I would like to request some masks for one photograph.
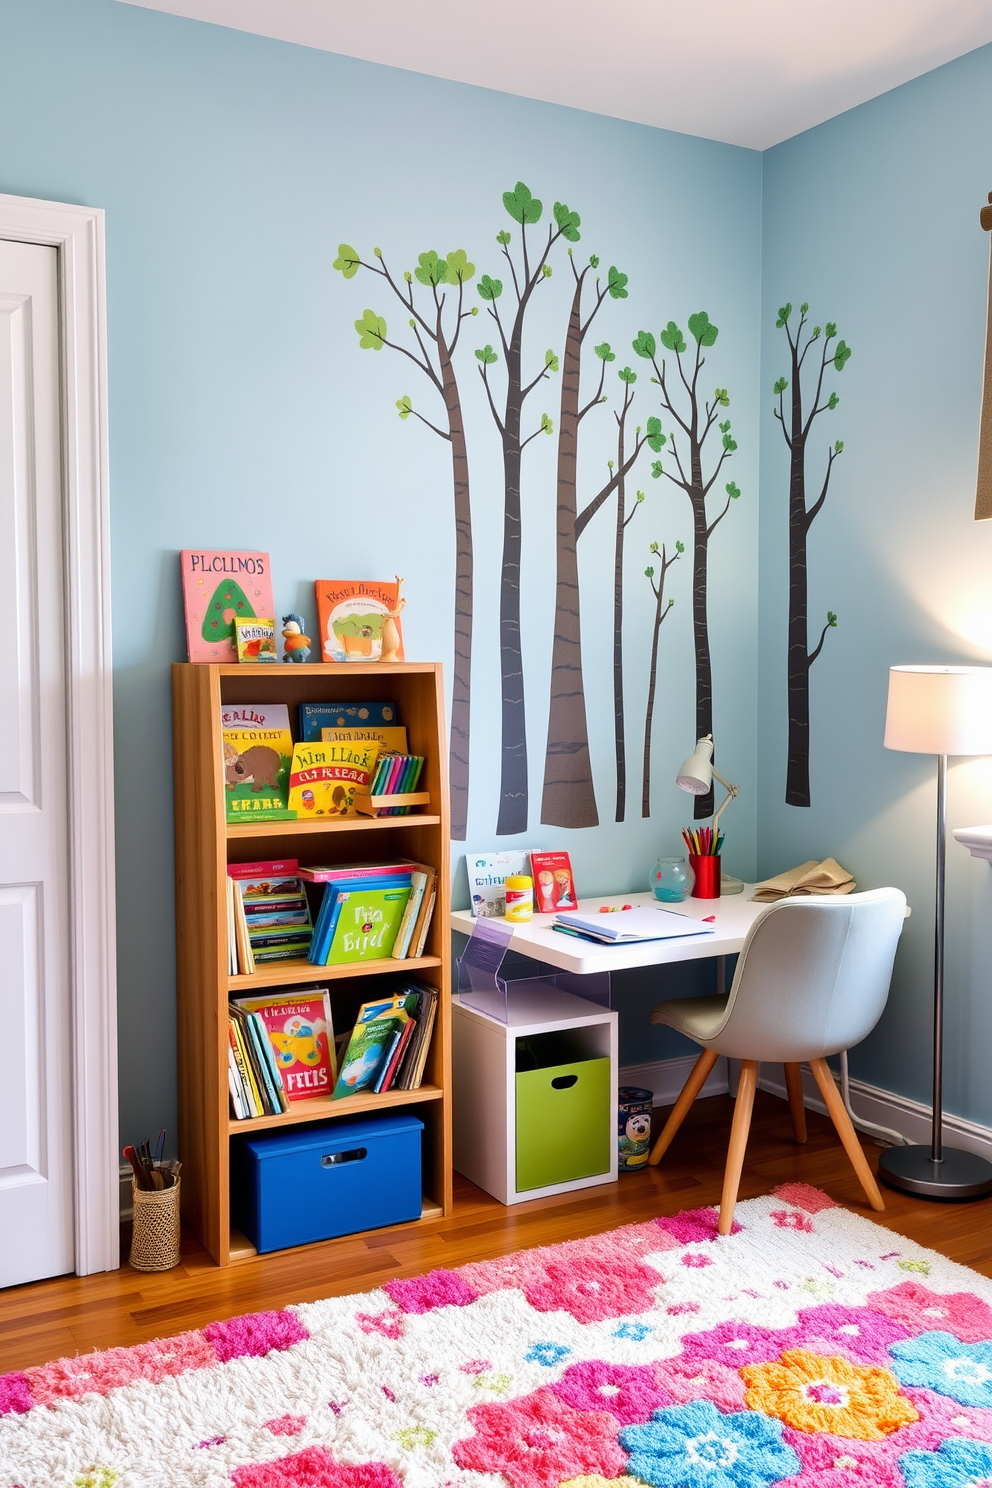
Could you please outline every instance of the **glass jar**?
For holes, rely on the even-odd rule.
[[[694,875],[684,855],[658,857],[649,877],[649,887],[659,901],[672,903],[683,901],[691,892],[694,882]]]

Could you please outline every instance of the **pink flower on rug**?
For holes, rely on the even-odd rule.
[[[277,1436],[291,1436],[298,1435],[306,1425],[306,1417],[287,1414],[270,1420],[263,1423],[264,1428]]]
[[[905,1392],[918,1413],[920,1419],[903,1427],[889,1439],[887,1444],[895,1457],[908,1450],[923,1450],[936,1451],[942,1441],[950,1437],[963,1436],[992,1443],[992,1408],[964,1406],[952,1398],[923,1388],[909,1388]]]
[[[217,1359],[222,1362],[244,1357],[261,1357],[273,1350],[282,1351],[310,1337],[294,1311],[282,1310],[243,1315],[208,1325],[203,1331],[203,1335],[214,1347]]]
[[[802,1472],[782,1481],[778,1488],[904,1488],[904,1480],[886,1443],[870,1442],[826,1434],[812,1434],[787,1427],[783,1431],[783,1439],[798,1455],[803,1465]]]
[[[925,1331],[942,1331],[952,1333],[963,1342],[979,1342],[992,1339],[992,1310],[986,1302],[969,1292],[938,1293],[919,1282],[908,1280],[887,1290],[868,1294],[867,1305],[903,1325],[906,1330],[905,1336]]]
[[[476,1299],[477,1294],[462,1276],[455,1272],[442,1268],[418,1277],[406,1279],[397,1279],[386,1284],[384,1289],[395,1303],[407,1313],[421,1314],[441,1306],[466,1306]]]
[[[639,1263],[620,1263],[594,1257],[564,1263],[552,1260],[548,1263],[543,1277],[526,1285],[525,1294],[529,1303],[540,1312],[567,1311],[581,1324],[648,1311],[654,1304],[654,1290],[663,1280],[659,1273]]]
[[[718,1238],[719,1213],[717,1209],[710,1207],[681,1212],[673,1216],[657,1218],[654,1223],[680,1245],[703,1241],[710,1241]],[[740,1232],[741,1225],[734,1220],[731,1233],[736,1234]]]
[[[770,1217],[777,1227],[807,1233],[814,1233],[814,1227],[807,1215],[797,1209],[772,1211]]]
[[[54,1361],[46,1365],[28,1369],[25,1373],[33,1402],[38,1405],[48,1405],[60,1400],[79,1398],[88,1395],[105,1395],[112,1389],[146,1380],[156,1383],[189,1370],[213,1366],[218,1361],[215,1350],[200,1332],[193,1331],[164,1340],[158,1340],[126,1348],[122,1347]]]
[[[25,1375],[19,1371],[0,1376],[0,1416],[10,1413],[25,1413],[31,1409],[33,1402],[28,1382]]]
[[[773,1194],[785,1203],[804,1210],[811,1215],[838,1206],[827,1194],[805,1183],[787,1183],[774,1188]]]
[[[655,1376],[660,1389],[668,1396],[672,1404],[682,1404],[699,1399],[710,1400],[721,1412],[731,1413],[744,1408],[745,1386],[737,1370],[711,1359],[701,1358],[690,1361],[683,1358],[659,1360],[654,1365]]]
[[[499,1257],[489,1261],[470,1263],[460,1268],[457,1274],[478,1297],[497,1291],[515,1289],[524,1290],[528,1283],[544,1275],[544,1256],[553,1252],[537,1249]]]
[[[337,1463],[326,1448],[315,1446],[274,1462],[238,1468],[230,1475],[235,1488],[402,1488],[401,1481],[389,1467],[382,1463],[351,1465]]]
[[[505,1403],[487,1403],[471,1408],[467,1414],[476,1434],[455,1443],[451,1451],[457,1463],[467,1470],[500,1474],[515,1488],[557,1488],[562,1481],[584,1474],[600,1474],[608,1479],[617,1477],[627,1463],[627,1455],[617,1444],[617,1418],[607,1411],[574,1411],[551,1390],[544,1387],[527,1396]]]
[[[595,1360],[571,1365],[557,1383],[549,1387],[573,1409],[581,1411],[609,1411],[621,1425],[640,1424],[649,1421],[655,1408],[671,1403],[666,1393],[658,1388],[655,1369],[651,1366],[630,1366]]]
[[[395,1309],[389,1309],[377,1314],[356,1313],[356,1321],[360,1329],[367,1334],[376,1333],[395,1341],[403,1335],[405,1327],[403,1314]]]
[[[515,1253],[489,1261],[469,1263],[455,1273],[477,1297],[499,1290],[522,1289],[544,1277],[549,1262],[565,1265],[592,1259],[608,1264],[637,1264],[644,1256],[677,1248],[680,1242],[665,1232],[653,1220],[559,1245]]]
[[[902,1324],[883,1314],[866,1307],[849,1307],[837,1304],[825,1304],[821,1306],[799,1310],[795,1329],[789,1330],[798,1342],[787,1346],[799,1346],[815,1353],[839,1353],[857,1362],[890,1364],[889,1344],[908,1336],[908,1330]]]
[[[683,1357],[690,1361],[713,1359],[731,1369],[738,1369],[745,1365],[777,1360],[784,1349],[797,1345],[795,1329],[770,1329],[735,1321],[719,1323],[715,1328],[702,1332],[685,1334],[682,1340]]]

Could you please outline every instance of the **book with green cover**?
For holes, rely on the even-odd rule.
[[[363,1004],[346,1050],[341,1059],[340,1071],[332,1097],[338,1099],[373,1089],[409,1017],[408,1005],[416,1000],[401,992]]]
[[[331,965],[390,957],[411,888],[408,884],[397,888],[357,888],[340,891],[336,902],[340,908],[332,942],[324,964]]]

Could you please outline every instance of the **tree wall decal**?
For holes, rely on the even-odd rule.
[[[710,520],[706,501],[725,464],[737,449],[729,419],[719,420],[719,411],[731,403],[726,389],[717,387],[710,402],[699,390],[699,376],[707,360],[702,352],[715,344],[719,331],[704,310],[688,317],[688,328],[696,349],[683,361],[688,349],[682,331],[672,320],[659,335],[662,346],[674,356],[678,381],[670,386],[666,358],[658,359],[656,337],[649,331],[640,331],[632,346],[636,353],[650,362],[655,372],[652,381],[659,385],[662,409],[674,420],[675,427],[669,437],[669,452],[674,471],[659,460],[654,468],[688,495],[693,517],[692,609],[696,683],[696,738],[713,733],[712,704],[712,674],[708,614],[708,556],[710,539],[741,492],[733,481],[725,485],[726,502],[719,514]],[[708,794],[695,797],[694,812],[696,820],[712,815],[714,806],[712,789]],[[708,476],[703,472],[707,443],[715,432],[720,438],[719,453]]]
[[[665,581],[668,569],[683,555],[684,546],[680,541],[676,541],[674,553],[670,559],[663,544],[660,550],[661,563],[655,580],[656,570],[654,566],[648,566],[644,572],[649,581],[656,603],[655,607],[644,733],[642,775],[642,818],[650,818],[651,753],[654,710],[655,705],[660,628],[675,603],[670,597],[666,606],[664,602]],[[650,552],[655,556],[659,555],[659,547],[656,541],[650,544]]]
[[[385,320],[367,308],[355,325],[361,349],[381,350],[386,346],[410,360],[428,380],[443,401],[445,424],[436,424],[417,409],[409,395],[403,395],[395,404],[402,421],[412,415],[451,446],[456,556],[455,565],[454,654],[449,752],[449,776],[452,837],[460,841],[466,838],[470,775],[471,666],[472,654],[474,563],[468,455],[460,396],[453,361],[463,321],[478,311],[463,309],[464,285],[474,276],[475,267],[460,248],[443,257],[433,250],[420,254],[417,269],[404,272],[402,286],[390,273],[380,248],[372,250],[376,263],[366,263],[348,244],[341,244],[333,266],[347,279],[355,276],[360,268],[383,279],[408,314],[416,351],[389,339]],[[415,302],[413,279],[427,291],[426,313]],[[450,289],[458,291],[447,311]]]
[[[834,463],[845,449],[840,439],[829,448],[821,488],[812,506],[807,507],[806,476],[807,447],[814,420],[827,411],[835,410],[840,399],[834,390],[824,399],[824,381],[829,367],[840,373],[852,354],[844,339],[836,340],[837,328],[834,322],[808,328],[808,303],[802,303],[794,334],[789,322],[794,310],[790,302],[779,309],[776,327],[786,330],[792,378],[780,377],[773,386],[779,402],[774,410],[790,454],[789,511],[788,719],[787,805],[810,807],[810,747],[809,678],[811,667],[821,653],[827,631],[837,625],[837,615],[830,610],[814,650],[809,652],[807,546],[810,527],[826,501]],[[817,343],[820,351],[819,362],[813,352],[813,398],[804,411],[802,377],[808,354]],[[788,416],[784,396],[791,389]]]

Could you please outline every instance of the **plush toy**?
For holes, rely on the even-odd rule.
[[[310,639],[303,632],[304,621],[298,614],[290,614],[283,617],[284,656],[283,660],[287,662],[300,663],[306,662],[310,654]]]

